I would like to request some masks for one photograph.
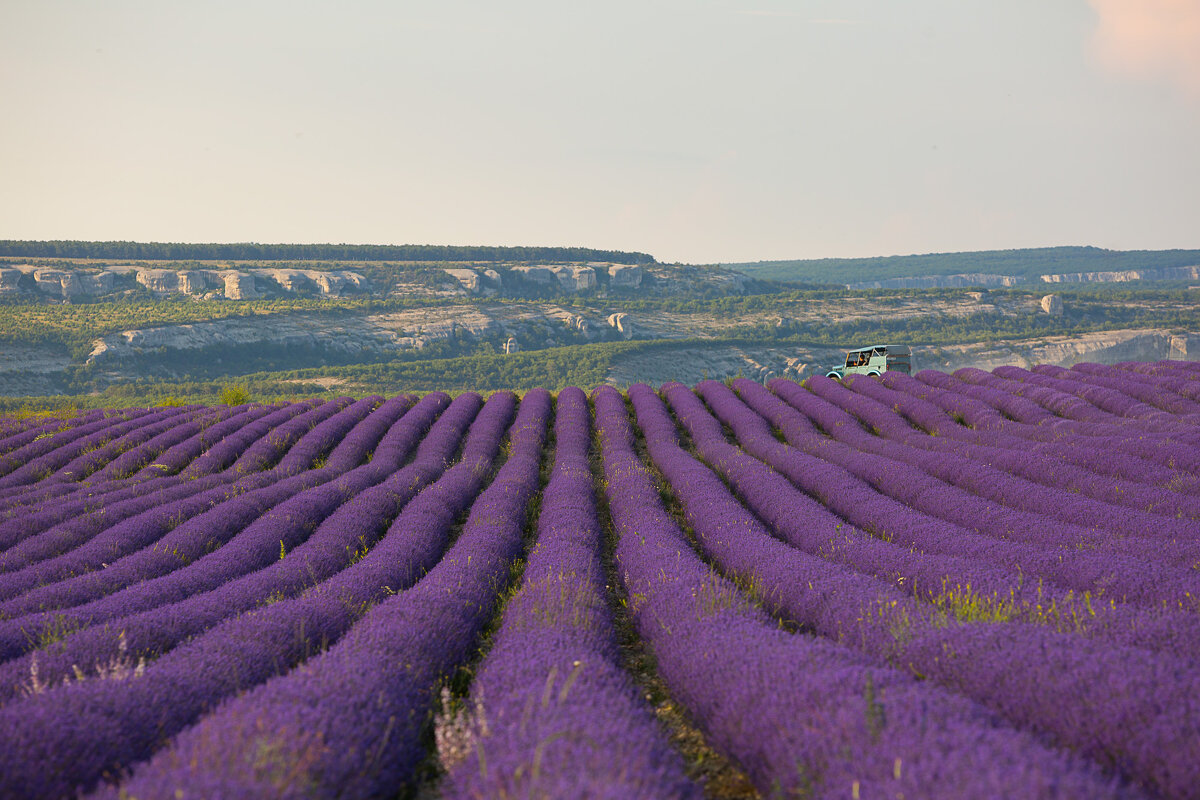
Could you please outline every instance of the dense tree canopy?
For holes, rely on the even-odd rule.
[[[70,258],[148,260],[234,260],[255,261],[278,260],[295,261],[318,260],[349,261],[570,261],[606,261],[620,263],[653,263],[656,259],[644,253],[574,247],[521,247],[421,245],[213,243],[177,243],[109,241],[105,242],[79,241],[38,241],[0,240],[0,257],[35,258]]]

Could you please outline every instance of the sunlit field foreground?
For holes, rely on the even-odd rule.
[[[754,796],[868,798],[1200,797],[1200,363],[1162,362],[982,370],[760,384],[747,380],[579,391],[380,397],[289,404],[108,410],[59,419],[0,419],[0,798],[378,797],[519,798]]]

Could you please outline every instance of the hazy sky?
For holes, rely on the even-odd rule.
[[[42,239],[566,245],[646,251],[663,261],[714,262],[1081,244],[1123,249],[1200,247],[1200,0],[836,0],[505,2],[102,1],[0,0],[0,238]]]

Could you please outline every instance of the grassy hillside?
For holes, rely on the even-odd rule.
[[[798,282],[843,284],[892,278],[970,273],[984,273],[1017,276],[1036,283],[1040,274],[1160,268],[1200,264],[1200,250],[1116,251],[1092,247],[1053,247],[1044,248],[945,253],[849,259],[823,259],[768,261],[720,265],[760,279],[792,283]]]

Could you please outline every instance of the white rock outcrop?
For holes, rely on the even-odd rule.
[[[228,271],[221,274],[224,284],[225,298],[232,300],[238,300],[253,299],[259,297],[254,285],[254,276],[236,271]]]
[[[516,266],[511,268],[511,272],[531,282],[542,284],[553,284],[556,280],[556,276],[554,271],[551,267],[537,266]]]
[[[58,297],[63,297],[63,281],[66,276],[64,272],[58,270],[40,269],[33,273],[39,291]]]
[[[114,288],[115,276],[112,272],[106,270],[96,273],[79,273],[80,280],[84,289],[84,294],[91,295],[102,295],[112,292]]]
[[[17,292],[19,288],[19,281],[22,276],[22,271],[15,269],[10,269],[0,268],[0,294],[7,294]]]
[[[1062,298],[1058,295],[1051,294],[1043,297],[1040,302],[1041,307],[1044,312],[1052,316],[1059,316],[1063,314],[1063,303]]]
[[[313,283],[306,271],[291,269],[273,269],[265,271],[268,277],[278,283],[284,291],[291,292],[303,291],[311,287]]]
[[[597,287],[596,271],[591,266],[567,265],[530,266],[524,265],[511,268],[511,272],[531,282],[546,285],[558,284],[559,288],[571,293],[576,293]]]
[[[572,293],[594,289],[597,285],[597,278],[594,268],[583,266],[559,266],[554,269],[555,275],[561,287]]]
[[[1193,280],[1200,279],[1200,265],[1143,269],[1050,274],[1040,275],[1041,281],[1049,283],[1126,282],[1144,280]]]
[[[137,272],[135,278],[137,282],[151,291],[158,293],[166,293],[178,291],[178,274],[175,270],[161,269],[142,269]]]
[[[480,293],[481,289],[481,276],[473,270],[464,268],[446,268],[442,270],[453,278],[470,294],[475,295]]]
[[[641,266],[633,265],[611,264],[607,266],[610,286],[614,288],[640,288],[643,278],[643,272]]]
[[[628,314],[624,312],[617,312],[607,316],[607,321],[610,326],[614,328],[626,339],[632,338],[633,332],[632,322]]]
[[[963,273],[950,275],[916,276],[857,282],[846,284],[846,288],[852,290],[890,288],[951,288],[976,286],[989,287],[1003,287],[1019,285],[1023,279],[1017,276],[983,273]]]
[[[178,291],[192,295],[199,295],[204,293],[209,285],[208,272],[197,270],[179,271],[176,278]]]

